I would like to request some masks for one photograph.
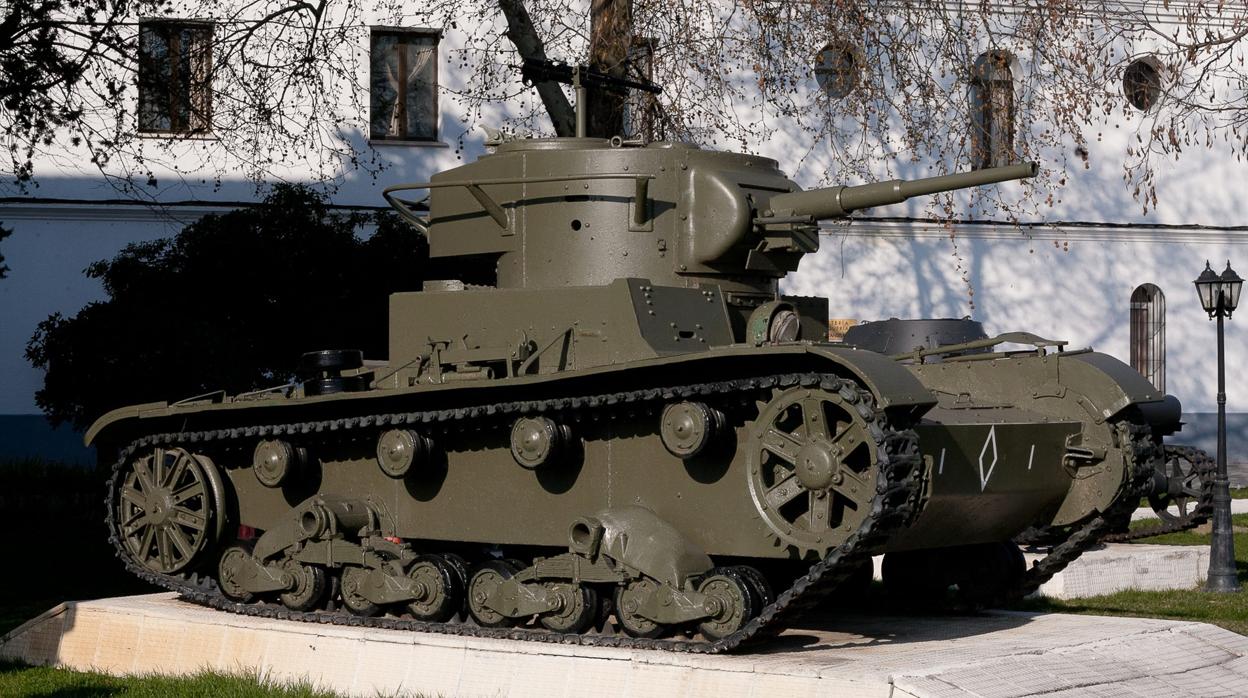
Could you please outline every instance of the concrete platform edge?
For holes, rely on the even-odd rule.
[[[1248,695],[1248,638],[1206,624],[1164,620],[994,612],[971,617],[835,619],[833,631],[819,627],[791,630],[757,653],[710,657],[645,651],[529,643],[297,623],[232,615],[186,604],[169,593],[61,604],[0,638],[0,658],[116,674],[189,674],[206,668],[229,672],[253,671],[277,680],[308,680],[321,687],[350,695],[403,694],[462,696],[578,696],[707,695],[748,698],[777,695],[921,698],[1121,695],[1125,685],[1136,695]]]

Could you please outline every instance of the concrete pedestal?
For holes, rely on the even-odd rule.
[[[276,679],[308,679],[327,689],[353,695],[419,693],[424,695],[537,697],[584,696],[873,696],[895,698],[974,696],[983,698],[1105,696],[1248,696],[1248,638],[1206,624],[1142,619],[996,612],[974,617],[905,618],[852,616],[815,618],[748,654],[704,656],[489,640],[256,619],[214,611],[178,601],[171,593],[63,604],[0,639],[0,658],[119,674],[151,673],[182,674],[209,668],[224,671],[257,670]]]
[[[1043,585],[1036,593],[1055,599],[1085,598],[1113,593],[1127,589],[1148,590],[1180,590],[1195,589],[1204,583],[1209,564],[1209,546],[1182,546],[1132,543],[1102,545],[1086,552]],[[882,578],[881,573],[883,556],[877,556],[873,559],[877,581]],[[1042,554],[1025,552],[1024,556],[1028,565],[1041,558]]]

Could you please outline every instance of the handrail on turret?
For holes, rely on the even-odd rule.
[[[403,218],[423,232],[428,233],[428,220],[417,215],[410,207],[415,203],[393,196],[393,192],[450,187],[464,187],[500,227],[505,228],[509,225],[506,212],[498,202],[483,190],[482,186],[592,180],[630,179],[635,181],[636,215],[638,224],[644,223],[645,208],[643,204],[648,197],[649,180],[654,179],[657,175],[645,173],[588,173],[584,174],[535,177],[495,178],[467,180],[447,180],[435,182],[406,183],[390,186],[383,190],[383,197]]]

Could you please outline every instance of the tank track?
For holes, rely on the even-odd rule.
[[[115,551],[132,575],[175,592],[193,603],[245,615],[319,623],[554,643],[706,653],[720,653],[779,633],[791,617],[815,606],[861,564],[870,562],[871,555],[892,533],[914,520],[922,488],[922,461],[917,448],[917,436],[911,429],[893,429],[865,391],[855,390],[854,400],[880,446],[882,455],[870,514],[858,530],[814,565],[740,630],[715,642],[686,639],[639,639],[620,634],[568,634],[528,628],[487,628],[468,623],[431,623],[408,618],[355,616],[343,611],[295,612],[273,603],[240,604],[225,598],[212,578],[194,573],[171,575],[157,573],[136,563],[126,551],[116,528],[116,491],[130,457],[144,448],[164,444],[188,444],[271,435],[339,432],[402,424],[437,424],[447,428],[480,428],[477,420],[509,415],[560,412],[583,418],[603,418],[616,411],[678,398],[744,395],[777,388],[800,386],[842,390],[847,383],[834,375],[788,374],[659,389],[645,389],[577,398],[511,402],[458,409],[372,415],[306,422],[203,431],[173,432],[143,436],[122,449],[109,477],[106,522]]]
[[[1045,528],[1042,534],[1056,540],[1045,557],[1038,560],[1026,572],[1020,584],[1003,596],[1003,601],[1016,601],[1036,591],[1046,582],[1089,549],[1105,541],[1116,521],[1133,511],[1150,484],[1155,459],[1163,457],[1162,447],[1152,440],[1150,427],[1126,422],[1117,424],[1119,439],[1131,446],[1126,452],[1131,475],[1125,478],[1118,495],[1106,512],[1094,516],[1083,524],[1068,530],[1064,535],[1051,528]]]
[[[815,608],[875,553],[892,533],[910,524],[919,513],[926,480],[915,431],[891,426],[883,412],[874,408],[871,394],[858,388],[856,402],[882,453],[869,517],[847,540],[809,568],[739,631],[713,642],[689,638],[634,638],[623,634],[563,633],[531,628],[485,628],[469,622],[434,623],[401,617],[360,617],[341,610],[292,611],[276,602],[237,603],[225,597],[211,577],[196,573],[160,574],[133,561],[116,529],[117,490],[129,459],[137,452],[156,445],[192,444],[232,439],[333,432],[407,424],[436,424],[444,428],[479,428],[474,420],[525,413],[562,412],[581,418],[604,418],[614,411],[637,408],[678,398],[742,395],[797,386],[842,390],[847,382],[831,374],[784,374],[659,389],[653,388],[583,397],[501,403],[465,408],[408,413],[394,413],[202,431],[167,432],[139,437],[120,450],[108,481],[105,522],[116,554],[130,573],[147,582],[175,592],[191,603],[242,615],[314,623],[562,644],[713,654],[728,652],[778,635],[803,613]],[[1018,599],[1036,589],[1100,539],[1109,523],[1101,515],[1077,530],[1028,571],[1019,587],[1006,595]]]
[[[1127,542],[1194,529],[1208,521],[1213,509],[1213,478],[1216,467],[1214,459],[1207,452],[1194,447],[1178,445],[1165,445],[1167,461],[1172,453],[1189,460],[1197,468],[1201,478],[1201,496],[1190,515],[1183,520],[1108,534],[1104,537],[1104,542]],[[1127,512],[1128,520],[1131,512]]]

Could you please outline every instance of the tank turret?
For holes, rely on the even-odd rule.
[[[515,140],[498,144],[493,154],[433,177],[431,181],[387,187],[384,195],[398,211],[428,234],[432,257],[476,257],[483,267],[496,269],[498,288],[545,288],[604,285],[620,277],[646,278],[661,285],[695,287],[711,282],[729,291],[775,295],[777,280],[797,268],[801,257],[818,249],[818,222],[923,195],[1030,177],[1038,170],[1033,163],[909,181],[896,180],[859,186],[839,186],[803,191],[780,170],[776,161],[763,157],[706,150],[683,144],[663,142],[640,146],[616,139],[564,138]],[[419,215],[398,192],[429,189],[428,216]]]

